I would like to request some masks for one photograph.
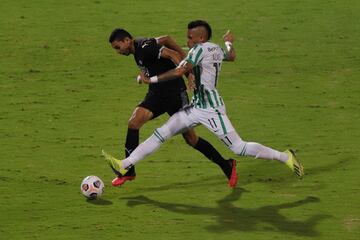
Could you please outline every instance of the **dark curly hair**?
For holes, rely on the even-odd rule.
[[[119,28],[115,28],[117,29],[114,29],[109,38],[109,42],[111,43],[116,40],[118,40],[122,41],[127,37],[131,39],[133,38],[129,32],[128,33],[125,29]]]
[[[207,40],[210,40],[212,36],[212,30],[210,26],[206,21],[202,20],[193,20],[195,21],[191,21],[188,25],[188,29],[192,29],[197,27],[201,27],[200,26],[205,28],[207,32],[208,38]]]

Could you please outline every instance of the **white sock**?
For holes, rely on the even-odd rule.
[[[125,169],[131,166],[136,165],[139,161],[143,159],[148,155],[154,152],[161,146],[162,143],[153,133],[147,140],[142,143],[131,153],[129,157],[123,160],[122,161],[123,166]]]
[[[273,160],[273,159],[278,160],[282,162],[286,162],[288,160],[288,156],[286,153],[278,151],[262,145],[258,143],[251,142],[247,142],[245,146],[246,149],[245,154],[247,156],[252,156],[256,158],[268,159]]]

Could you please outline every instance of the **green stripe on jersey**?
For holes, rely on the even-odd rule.
[[[188,58],[185,60],[193,65],[195,65],[195,61],[194,63],[190,58]]]
[[[196,90],[197,89],[201,88],[200,87],[201,81],[200,71],[200,67],[199,66],[195,66],[194,68],[193,66],[193,70],[195,77]]]
[[[203,106],[203,108],[207,108],[207,103],[205,99],[205,94],[204,85],[201,85],[201,98]]]
[[[195,65],[198,63],[198,60],[203,51],[203,50],[201,47],[197,54],[194,61]]]
[[[200,80],[201,82],[200,75],[200,67],[198,66],[194,66],[193,68],[193,72],[195,76],[195,83],[196,87],[194,91],[194,95],[193,97],[195,105],[201,108],[200,93]]]
[[[205,90],[205,92],[206,94],[211,107],[214,108],[214,106],[211,96],[210,92],[207,90]]]
[[[192,48],[190,50],[186,58],[186,61],[190,62],[192,65],[195,65],[196,61],[193,60],[194,53],[196,49],[199,45],[198,44],[196,45]]]
[[[220,106],[219,105],[219,103],[217,98],[217,94],[213,89],[212,92],[216,103],[216,107]]]
[[[221,116],[221,114],[217,109],[216,111],[217,113],[223,130],[224,135],[225,134],[227,134],[227,131],[223,120]]]
[[[221,104],[222,105],[224,105],[224,103],[221,97],[219,97]]]
[[[221,48],[222,51],[224,55],[223,57],[224,59],[228,59],[228,54],[225,50]]]

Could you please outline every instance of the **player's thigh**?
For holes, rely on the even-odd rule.
[[[230,132],[234,131],[234,128],[226,113],[225,109],[218,108],[220,109],[195,109],[195,113],[194,113],[200,121],[201,124],[203,125],[219,137],[225,135]]]
[[[144,124],[151,119],[152,119],[153,115],[152,111],[149,110],[149,109],[139,106],[135,108],[130,118],[128,123],[128,127],[132,129],[140,129],[142,126]]]
[[[246,142],[244,142],[235,130],[233,130],[223,135],[218,135],[218,138],[232,151],[236,154],[239,155],[243,155],[245,154],[246,146]]]
[[[186,112],[182,110],[172,115],[164,125],[154,131],[161,135],[163,139],[167,139],[171,137],[180,133],[183,133],[187,131],[192,127],[194,126],[194,124],[188,116]]]
[[[162,102],[162,99],[161,92],[148,92],[145,97],[144,99],[138,106],[146,109],[152,112],[152,118],[150,119],[153,119],[161,115],[166,112]]]
[[[201,123],[217,136],[231,151],[238,155],[242,155],[244,154],[246,142],[244,142],[234,128],[231,122],[226,113],[225,109],[214,109],[213,113],[208,113],[202,114]]]
[[[188,96],[186,91],[177,91],[179,92],[175,92],[172,95],[165,98],[163,103],[167,113],[171,116],[189,104],[189,101]]]

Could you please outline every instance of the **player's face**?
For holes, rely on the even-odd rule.
[[[131,40],[127,38],[126,37],[123,41],[119,40],[116,40],[111,43],[112,46],[116,51],[119,54],[127,56],[130,54],[130,48]]]
[[[188,29],[187,34],[187,45],[190,49],[191,48],[196,44],[201,42],[201,38],[198,33],[194,30],[196,29]]]

